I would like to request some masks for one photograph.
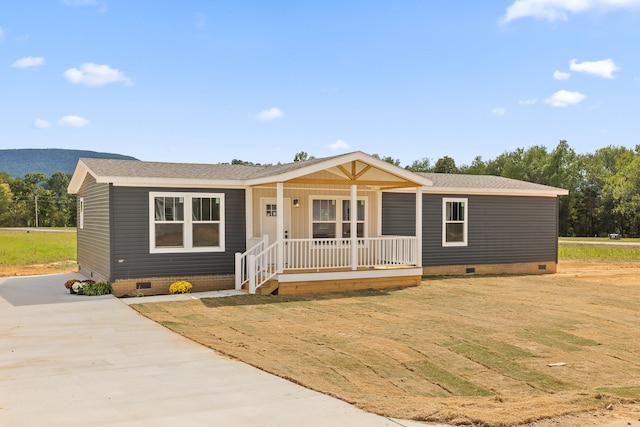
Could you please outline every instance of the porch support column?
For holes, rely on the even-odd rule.
[[[422,227],[423,223],[422,200],[422,189],[418,186],[416,189],[416,222],[415,227],[416,233],[416,267],[422,267]]]
[[[248,249],[248,244],[250,240],[253,236],[253,202],[252,187],[245,188],[245,216],[246,226],[245,224],[246,232],[246,244],[245,248]]]
[[[276,190],[276,230],[278,246],[277,247],[277,261],[276,265],[278,273],[282,273],[283,269],[284,249],[284,197],[283,182],[278,182]]]
[[[350,227],[351,233],[350,237],[351,243],[351,270],[357,270],[358,260],[358,255],[357,248],[358,244],[357,235],[357,185],[352,183],[351,188],[350,213]]]

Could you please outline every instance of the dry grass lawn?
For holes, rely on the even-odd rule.
[[[391,291],[370,291],[302,297],[262,296],[255,295],[165,303],[151,303],[133,306],[146,316],[183,335],[227,355],[303,385],[350,402],[370,412],[398,418],[459,424],[502,425],[526,424],[538,420],[537,425],[595,425],[620,416],[635,421],[640,420],[640,269],[637,265],[621,264],[607,272],[608,263],[589,273],[594,264],[564,264],[557,275],[444,278],[426,278],[421,286]]]

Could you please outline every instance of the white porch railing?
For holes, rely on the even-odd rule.
[[[352,241],[348,239],[286,239],[285,243],[284,256],[284,270],[313,270],[343,268],[351,268],[351,251]],[[409,265],[417,265],[416,237],[411,236],[383,236],[385,237],[357,238],[357,263],[356,268],[363,267],[381,267]]]
[[[353,269],[351,254],[352,241],[348,239],[285,239],[283,248],[284,260],[282,264],[285,270],[299,271],[304,270]],[[357,263],[356,268],[374,268],[398,266],[410,266],[417,265],[417,238],[412,236],[383,236],[385,237],[357,238]],[[267,247],[267,239],[262,239],[243,254],[236,253],[236,268],[235,287],[239,290],[246,284],[250,294],[255,293],[256,289],[278,274],[277,267],[279,242],[274,243]]]

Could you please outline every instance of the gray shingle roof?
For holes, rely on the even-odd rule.
[[[93,174],[105,180],[121,181],[132,178],[137,181],[152,180],[166,181],[175,179],[193,182],[195,185],[199,181],[216,181],[227,182],[231,185],[241,184],[246,180],[266,178],[283,174],[349,154],[341,155],[276,165],[198,164],[180,163],[151,162],[132,160],[120,160],[85,158],[80,159]],[[566,194],[567,191],[548,186],[501,177],[486,175],[476,175],[429,173],[416,173],[433,182],[433,186],[429,188],[435,191],[450,190],[460,192],[465,190],[504,193],[533,193]],[[81,185],[78,181],[73,185]]]
[[[434,187],[449,188],[463,188],[486,189],[521,190],[534,190],[538,191],[551,190],[557,190],[556,188],[544,185],[523,181],[503,177],[488,175],[447,174],[443,173],[418,173],[433,182]]]
[[[292,171],[339,156],[321,158],[275,165],[251,165],[217,164],[170,163],[162,162],[152,162],[132,160],[121,160],[86,158],[79,159],[98,176],[117,177],[162,178],[220,180],[241,180],[271,176]]]
[[[121,160],[82,158],[81,161],[94,173],[99,176],[112,177],[162,178],[191,179],[216,180],[242,180],[250,178],[269,166],[218,164],[197,164],[152,162],[129,160]]]

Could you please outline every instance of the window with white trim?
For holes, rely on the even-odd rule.
[[[224,194],[214,193],[168,193],[151,192],[149,197],[150,209],[150,253],[207,252],[224,251]]]
[[[351,236],[351,215],[350,211],[351,199],[312,199],[312,237],[320,239],[337,238],[337,237],[348,238]],[[365,237],[366,223],[365,199],[357,199],[357,237]]]
[[[443,198],[443,214],[442,237],[442,246],[467,246],[467,235],[468,225],[467,218],[468,200],[465,198]]]
[[[79,199],[79,222],[78,227],[81,229],[85,228],[84,227],[84,199],[85,198],[81,197]]]
[[[314,199],[312,202],[313,215],[312,213],[312,232],[313,238],[336,238],[336,218],[337,204],[335,199]]]

